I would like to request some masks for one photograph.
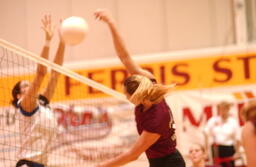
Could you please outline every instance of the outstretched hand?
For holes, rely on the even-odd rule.
[[[42,20],[41,19],[43,25],[42,26],[43,31],[44,29],[45,35],[45,39],[46,41],[50,41],[52,39],[54,32],[53,34],[54,30],[54,27],[52,27],[51,19],[51,15],[45,15]]]
[[[97,9],[94,13],[95,18],[101,21],[103,21],[109,24],[109,23],[113,23],[114,21],[114,20],[111,14],[108,10],[104,9]]]

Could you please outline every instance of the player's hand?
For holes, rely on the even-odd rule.
[[[113,23],[114,21],[114,20],[111,14],[108,10],[104,9],[97,9],[94,13],[95,18],[97,21],[97,19],[101,21],[103,21],[109,24],[109,23]]]
[[[41,19],[43,25],[42,26],[43,31],[44,29],[45,35],[45,39],[46,41],[50,41],[52,39],[53,35],[54,28],[52,26],[51,19],[51,15],[45,15],[42,20]]]

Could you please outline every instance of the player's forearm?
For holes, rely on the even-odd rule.
[[[57,83],[59,76],[60,75],[59,72],[55,71],[56,70],[51,70],[50,78],[47,86],[44,92],[43,91],[43,95],[49,100],[51,100],[51,99],[54,94],[54,93]],[[60,65],[62,65],[64,60],[65,43],[64,45],[64,43],[60,41],[56,55],[54,59],[54,63]]]
[[[124,44],[123,40],[115,26],[114,23],[110,22],[108,25],[110,29],[112,35],[112,39],[114,44],[115,50],[119,58],[130,74],[140,74],[141,67],[135,63]]]
[[[43,66],[45,65],[39,64],[37,65],[37,69],[36,73],[38,76],[39,77],[44,77],[46,75],[47,71],[47,67]],[[42,58],[48,59],[49,55],[49,49],[50,41],[46,41],[44,46],[40,55]]]
[[[116,52],[118,56],[121,60],[121,61],[126,58],[131,56],[129,54],[129,52],[128,54],[127,48],[126,48],[122,38],[119,33],[114,23],[115,22],[109,22],[108,25],[111,32],[112,38]]]
[[[60,74],[58,72],[54,71],[52,75],[51,73],[50,79],[46,88],[42,94],[42,95],[48,99],[50,101],[52,98],[54,94],[58,79],[58,78]]]
[[[37,64],[37,66],[36,75],[34,79],[33,84],[36,84],[32,87],[34,87],[32,92],[36,93],[40,87],[41,83],[42,83],[43,79],[47,73],[47,67],[41,64]],[[41,53],[41,57],[47,59],[48,59],[49,55],[49,42],[51,41],[46,41],[46,43]]]
[[[49,55],[50,43],[52,41],[48,40],[45,40],[45,43],[41,52],[41,55],[39,55],[43,58],[48,59]]]
[[[64,42],[61,42],[60,40],[58,47],[55,58],[54,59],[54,63],[60,65],[64,64],[63,63],[64,57],[65,46]]]
[[[60,41],[57,52],[56,51],[56,55],[54,59],[54,63],[60,65],[62,65],[64,60],[64,59],[65,44],[64,43]],[[51,74],[49,84],[48,82],[48,86],[53,87],[51,88],[55,88],[57,81],[58,78],[60,74],[58,74],[60,73],[54,70],[51,70]]]

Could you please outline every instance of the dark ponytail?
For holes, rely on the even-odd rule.
[[[18,103],[17,105],[19,98],[18,100],[17,95],[21,93],[20,90],[21,92],[20,87],[20,85],[21,81],[20,81],[16,83],[12,90],[12,94],[13,100],[12,99],[11,104],[16,108],[18,108]]]

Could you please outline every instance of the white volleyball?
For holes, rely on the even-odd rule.
[[[88,32],[88,25],[86,21],[83,18],[79,17],[74,16],[67,18],[64,20],[63,21],[60,28],[60,32],[63,40],[64,40],[65,44],[70,45],[76,45],[82,42],[86,36]]]

